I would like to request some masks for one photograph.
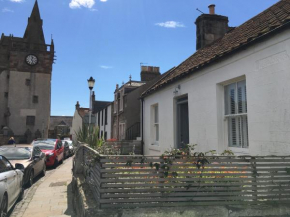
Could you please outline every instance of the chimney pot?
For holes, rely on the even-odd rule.
[[[215,14],[215,4],[212,4],[208,6],[209,10],[209,14]]]

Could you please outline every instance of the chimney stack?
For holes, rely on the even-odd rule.
[[[76,106],[75,104],[76,110],[79,110],[80,106],[79,101],[77,101]]]
[[[141,66],[141,81],[146,82],[150,81],[154,79],[160,75],[160,69],[159,67],[149,66]]]
[[[95,91],[93,91],[92,96],[92,103],[96,102],[95,101]]]
[[[208,6],[209,10],[209,14],[213,15],[214,13],[215,15],[215,4],[212,4]]]
[[[209,10],[209,14],[203,14],[199,16],[196,20],[195,25],[196,23],[196,50],[201,49],[219,39],[225,35],[229,28],[228,25],[228,17],[215,14],[215,6],[216,5],[212,4],[208,6]]]

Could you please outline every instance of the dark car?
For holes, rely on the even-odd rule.
[[[63,162],[64,158],[64,148],[62,144],[62,141],[58,139],[45,139],[43,140],[38,140],[33,142],[33,147],[39,147],[41,151],[45,153],[46,157],[46,166],[53,166],[55,169],[58,165],[58,164]]]
[[[44,176],[46,172],[45,154],[37,147],[26,146],[16,147],[15,147],[4,146],[0,147],[0,155],[2,155],[6,157],[11,163],[14,167],[17,164],[23,164],[25,169],[24,168],[23,185],[27,185],[30,186],[33,184],[34,178],[40,174]]]

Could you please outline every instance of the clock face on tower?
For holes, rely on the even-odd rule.
[[[26,56],[25,60],[27,64],[33,66],[37,64],[38,62],[38,58],[34,55],[30,54]]]

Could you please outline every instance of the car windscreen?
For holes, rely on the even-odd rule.
[[[0,155],[6,156],[5,157],[9,160],[21,160],[30,159],[31,157],[31,148],[27,147],[18,147],[18,148],[13,147],[10,147],[6,148],[0,148]]]
[[[33,145],[34,147],[38,147],[42,150],[53,150],[55,146],[55,141],[47,140],[45,141],[34,141]]]

